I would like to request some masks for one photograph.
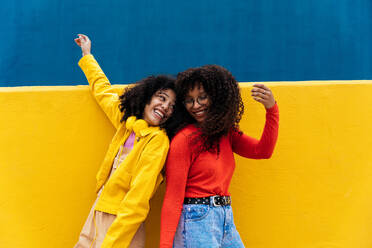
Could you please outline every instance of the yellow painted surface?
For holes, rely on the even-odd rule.
[[[269,83],[278,101],[280,110],[280,126],[279,139],[272,160],[250,160],[237,157],[237,166],[231,186],[235,222],[246,246],[252,248],[372,248],[372,136],[371,132],[372,120],[372,81],[326,81],[322,82],[283,82]],[[113,128],[91,96],[87,86],[69,87],[30,87],[0,88],[0,248],[40,248],[47,247],[60,248],[73,247],[94,199],[95,175],[113,134]],[[245,114],[241,123],[242,130],[254,137],[259,137],[264,123],[264,109],[249,97],[250,84],[241,84],[245,110]],[[164,188],[163,184],[152,202],[152,210],[146,225],[148,238],[147,248],[158,247],[159,216]]]

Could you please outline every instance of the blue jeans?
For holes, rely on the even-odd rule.
[[[233,215],[231,206],[219,206],[196,204],[184,204],[182,212],[174,239],[173,248],[244,248],[244,247],[239,234],[236,229],[233,219]]]

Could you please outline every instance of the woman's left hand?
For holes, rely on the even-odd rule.
[[[251,92],[253,99],[263,104],[266,109],[268,109],[274,106],[275,104],[275,100],[273,95],[271,91],[268,87],[263,84],[254,84],[252,89]]]

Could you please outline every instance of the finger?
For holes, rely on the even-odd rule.
[[[272,92],[269,90],[265,90],[264,93],[264,95],[268,97],[268,98],[272,97]]]
[[[81,46],[81,43],[79,38],[78,38],[74,39],[74,40],[78,46]]]
[[[261,88],[265,85],[263,84],[255,83],[254,85],[253,83],[253,87],[256,87]]]
[[[267,91],[271,91],[270,88],[265,85],[264,84],[262,88]]]
[[[79,34],[79,36],[81,36],[85,41],[89,41],[89,40],[88,36],[87,36],[83,34]]]
[[[263,89],[267,91],[271,91],[270,88],[269,89],[266,85],[262,84],[254,84],[253,87],[255,87]]]
[[[266,92],[266,90],[261,88],[255,87],[250,91],[253,92],[259,92],[265,94]]]
[[[80,34],[78,34],[78,38],[82,44],[85,40],[84,37]]]
[[[84,42],[84,39],[82,35],[80,34],[76,35],[79,37],[75,39],[79,39],[81,41],[79,42]]]
[[[88,40],[87,40],[82,36],[81,36],[77,39],[79,39],[81,45],[85,45],[88,44]]]
[[[254,100],[258,102],[262,103],[265,101],[261,98],[257,97],[253,97]]]
[[[270,95],[264,93],[258,92],[252,92],[251,96],[252,95],[254,97],[259,97],[263,99],[269,99]]]
[[[257,97],[253,99],[260,103],[264,105],[266,109],[267,108],[272,106],[274,105],[270,103],[270,100],[264,99]]]
[[[264,84],[260,84],[260,88],[261,88],[267,91],[271,91],[269,87],[268,87]]]

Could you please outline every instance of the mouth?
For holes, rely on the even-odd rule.
[[[207,108],[203,108],[205,109],[196,110],[198,111],[193,111],[192,114],[196,117],[203,117],[207,112]]]
[[[167,118],[167,115],[160,109],[155,108],[154,111],[154,116],[161,121]]]

